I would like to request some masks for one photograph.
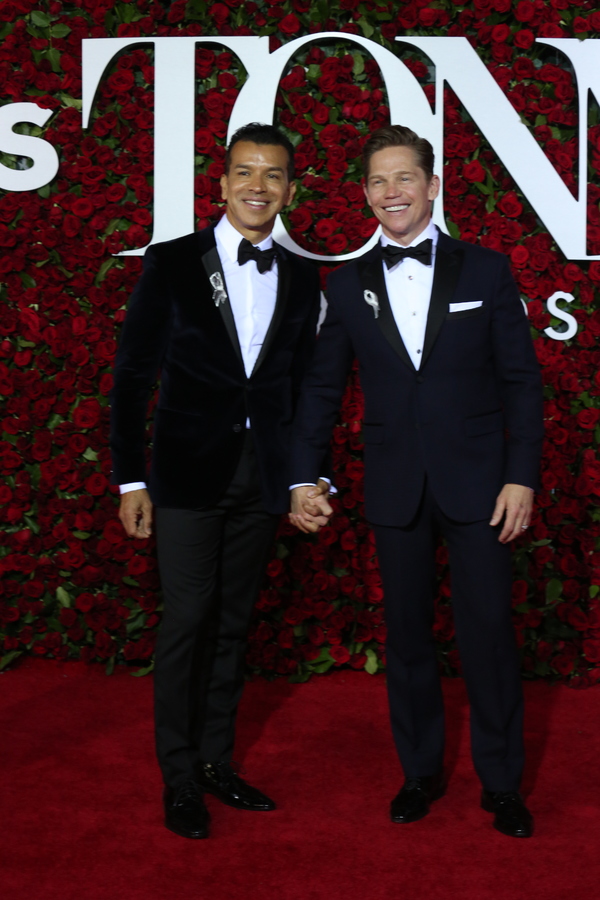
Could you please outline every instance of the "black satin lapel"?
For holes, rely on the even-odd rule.
[[[256,372],[264,360],[272,343],[280,325],[284,315],[290,291],[293,288],[292,283],[291,263],[279,252],[277,259],[277,269],[278,279],[276,300],[274,312],[262,345],[261,349],[254,365],[252,375]]]
[[[460,249],[449,253],[438,244],[436,254],[433,284],[425,335],[422,366],[424,365],[433,347],[446,316],[459,279],[463,258],[463,253]]]
[[[367,261],[359,261],[358,268],[362,289],[372,291],[377,296],[379,303],[379,313],[375,321],[389,343],[405,364],[414,370],[414,366],[407,351],[395,321],[388,296],[383,268],[381,253],[379,252]]]
[[[223,302],[219,303],[218,309],[225,325],[226,329],[235,351],[240,360],[243,364],[243,359],[234,318],[231,307],[229,297]],[[225,279],[219,255],[215,245],[207,251],[201,257],[204,268],[208,278],[216,272],[220,273],[223,285],[227,291]]]

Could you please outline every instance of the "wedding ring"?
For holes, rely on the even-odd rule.
[[[530,526],[526,525],[522,525],[521,528],[521,530],[525,530]]]

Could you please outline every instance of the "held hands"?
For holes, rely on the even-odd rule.
[[[529,526],[531,519],[534,493],[532,489],[522,485],[508,483],[504,485],[497,499],[493,515],[489,525],[493,526],[498,525],[504,516],[504,524],[498,539],[502,543],[507,543],[513,540],[523,533]]]
[[[122,493],[119,511],[119,517],[128,536],[134,538],[148,539],[152,532],[152,522],[153,508],[147,489],[139,489]]]
[[[333,511],[328,501],[329,487],[327,482],[321,479],[316,486],[308,485],[295,488],[291,491],[291,511],[289,515],[290,522],[302,531],[306,533],[316,532],[327,523]]]

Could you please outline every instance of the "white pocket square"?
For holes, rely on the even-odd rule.
[[[483,301],[469,301],[465,302],[449,303],[449,311],[450,313],[469,310],[481,307],[483,305]]]

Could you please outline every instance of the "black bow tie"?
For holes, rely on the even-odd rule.
[[[273,248],[262,250],[257,246],[254,246],[251,242],[244,238],[239,244],[237,261],[239,265],[243,265],[252,259],[256,262],[259,273],[262,274],[271,269],[274,260],[276,256],[276,250]]]
[[[394,265],[408,257],[413,258],[425,265],[431,265],[432,239],[427,239],[414,247],[403,248],[398,246],[388,245],[382,247],[383,259],[388,269],[392,268]]]

